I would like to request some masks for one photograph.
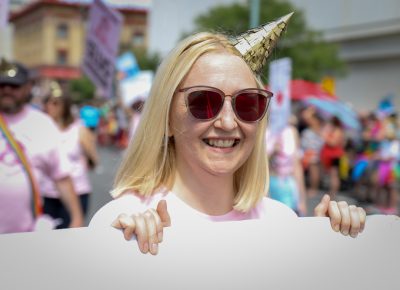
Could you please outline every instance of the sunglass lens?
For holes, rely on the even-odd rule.
[[[237,96],[235,102],[235,106],[236,112],[238,116],[241,120],[249,122],[253,122],[258,120],[262,118],[267,108],[268,98],[260,93],[253,93],[247,92],[249,93],[242,93]]]
[[[219,112],[222,107],[223,103],[223,99],[219,93],[213,91],[203,90],[198,90],[200,91],[195,91],[188,94],[188,106],[191,113],[196,119],[206,120],[214,118]]]

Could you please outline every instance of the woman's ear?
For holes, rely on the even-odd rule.
[[[167,133],[169,138],[173,137],[173,133],[170,127],[171,126],[168,126],[168,130]]]

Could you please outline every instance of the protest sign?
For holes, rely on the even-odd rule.
[[[328,218],[303,218],[281,221],[259,221],[255,220],[238,222],[211,223],[207,222],[188,225],[174,225],[164,230],[164,241],[160,244],[158,256],[140,254],[135,240],[125,241],[121,232],[108,226],[100,229],[84,228],[31,233],[0,235],[0,279],[2,289],[39,289],[43,290],[90,289],[233,289],[398,289],[398,263],[400,259],[400,218],[393,216],[368,216],[365,231],[355,239],[337,233],[332,230]]]
[[[1,0],[0,3],[0,29],[2,29],[6,27],[8,23],[9,5],[9,0]]]
[[[90,8],[88,26],[86,36],[86,44],[82,68],[85,73],[93,82],[100,91],[107,97],[112,97],[112,87],[115,69],[115,60],[118,50],[119,39],[122,22],[122,17],[120,13],[107,7],[104,3],[99,0],[95,0]]]
[[[274,134],[281,131],[288,123],[291,112],[290,85],[292,69],[292,63],[290,58],[283,58],[270,62],[269,79],[269,84],[271,92],[273,92],[274,96],[271,100],[271,105],[269,117],[269,129],[273,135]]]

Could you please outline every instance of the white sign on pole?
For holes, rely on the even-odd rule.
[[[164,237],[157,256],[140,253],[135,240],[125,241],[122,232],[110,227],[69,229],[44,232],[0,235],[0,281],[1,289],[23,290],[30,289],[52,290],[89,289],[104,290],[151,289],[289,289],[322,289],[326,290],[349,289],[399,289],[398,273],[400,234],[400,218],[393,216],[368,216],[364,233],[354,239],[332,231],[328,218],[301,218],[290,220],[273,220],[211,223],[207,222],[182,226],[174,225],[164,230]]]
[[[120,90],[123,102],[125,106],[130,107],[134,103],[139,100],[143,100],[147,99],[151,89],[153,77],[153,71],[140,71],[135,77],[123,80],[120,83]]]
[[[9,6],[9,0],[1,0],[0,3],[0,29],[5,28],[6,28],[7,24],[8,24]]]
[[[273,135],[274,134],[281,131],[287,124],[291,113],[290,85],[292,70],[292,63],[290,58],[283,58],[270,62],[269,78],[269,82],[270,88],[274,95],[271,101],[271,105],[269,119],[269,129]]]
[[[85,73],[94,83],[98,90],[102,91],[106,97],[111,97],[112,93],[112,87],[115,69],[115,61],[118,50],[120,32],[122,24],[122,17],[120,13],[107,7],[104,3],[99,0],[95,0],[90,8],[88,25],[86,39],[86,45],[82,68]]]

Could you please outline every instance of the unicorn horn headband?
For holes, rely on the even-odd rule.
[[[277,42],[282,33],[286,28],[289,20],[293,14],[292,12],[276,20],[247,31],[244,33],[230,40],[232,44],[240,53],[253,72],[259,74],[261,71]]]

